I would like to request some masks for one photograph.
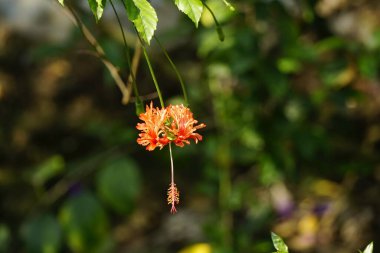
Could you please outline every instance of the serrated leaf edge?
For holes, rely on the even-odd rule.
[[[147,4],[146,5],[142,5],[137,2],[137,0],[133,0],[133,1],[135,5],[139,10],[138,18],[132,21],[135,25],[136,28],[143,40],[147,42],[148,44],[149,45],[152,38],[157,27],[158,18],[155,10],[148,1],[144,0],[138,0],[140,1],[144,1],[144,4]],[[142,12],[148,12],[154,15],[152,16],[154,17],[149,16],[147,20],[146,16],[145,19],[143,17]],[[153,30],[152,34],[148,34],[146,31],[150,30],[148,25],[146,24],[148,23],[153,26]],[[139,29],[140,25],[139,24],[140,21],[143,28],[143,30]],[[143,22],[143,20],[146,20],[148,22]]]
[[[201,15],[203,11],[203,5],[202,1],[198,0],[175,0],[175,3],[178,9],[182,12],[186,14],[194,23],[197,28],[198,26],[198,24],[201,17]],[[196,9],[192,7],[195,6],[189,2],[191,1],[198,2],[198,3],[200,7],[200,12],[199,17],[196,17],[197,12],[193,10],[195,10]],[[190,12],[186,12],[186,9],[191,9],[191,11]],[[186,7],[182,7],[185,5]],[[182,5],[180,4],[181,2],[182,4]],[[187,6],[189,8],[186,8]]]
[[[105,0],[88,0],[89,5],[92,12],[95,18],[96,22],[98,22],[101,18],[103,14],[106,4],[107,1]],[[90,3],[95,3],[95,8],[91,6],[94,6]],[[58,1],[62,1],[64,0],[60,0]],[[102,8],[99,8],[100,7]]]

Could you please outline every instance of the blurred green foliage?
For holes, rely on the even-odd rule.
[[[170,180],[169,150],[148,152],[136,143],[138,122],[133,105],[121,106],[119,92],[99,60],[86,52],[90,48],[75,29],[61,42],[33,38],[9,25],[0,26],[0,252],[129,252],[136,253],[155,252],[219,253],[240,252],[268,253],[273,251],[269,230],[274,232],[286,240],[290,252],[354,252],[370,241],[379,241],[378,203],[380,174],[380,58],[379,1],[367,0],[356,3],[320,0],[292,1],[239,0],[232,3],[236,11],[231,11],[223,1],[210,0],[206,2],[214,12],[224,32],[225,40],[221,43],[211,14],[204,8],[197,30],[170,2],[155,2],[159,22],[170,21],[158,29],[156,34],[167,48],[187,84],[190,107],[198,121],[206,123],[202,142],[173,150],[177,185],[182,195],[177,215],[170,215],[166,200],[166,190]],[[78,12],[105,49],[107,55],[126,79],[128,72],[118,25],[107,10],[99,23],[94,22],[90,10],[77,5]],[[167,60],[152,40],[149,52],[165,101],[172,103],[183,101],[180,85]],[[152,99],[158,105],[154,87],[146,64],[142,61],[136,78],[140,94]],[[136,36],[127,28],[127,38],[132,46]],[[284,251],[280,241],[276,239],[277,251]]]
[[[97,187],[100,197],[106,202],[114,209],[118,212],[122,213],[128,213],[133,209],[134,201],[138,195],[141,190],[141,182],[140,177],[137,166],[131,159],[123,159],[110,161],[102,170],[100,170],[97,176]]]

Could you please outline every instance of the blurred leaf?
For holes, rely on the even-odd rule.
[[[106,4],[106,0],[88,0],[89,5],[92,12],[95,17],[96,21],[98,22],[101,18]]]
[[[286,244],[284,242],[281,237],[280,237],[276,234],[272,232],[271,231],[271,236],[273,244],[276,249],[278,253],[288,253],[288,248]]]
[[[64,170],[65,164],[63,157],[59,155],[54,155],[39,166],[37,168],[32,176],[32,180],[33,184],[37,186],[41,186],[47,181],[53,177],[59,174]]]
[[[188,246],[183,249],[178,252],[180,253],[211,253],[212,251],[211,245],[206,243],[199,243],[195,244]]]
[[[316,43],[315,47],[317,51],[320,54],[324,53],[331,50],[334,50],[342,48],[346,45],[345,41],[342,38],[338,37],[329,37],[326,39],[322,40],[317,43]]]
[[[59,3],[63,6],[64,6],[64,0],[58,0]]]
[[[269,185],[273,183],[278,181],[280,178],[281,177],[279,172],[278,171],[274,162],[270,157],[263,155],[260,160],[261,173],[260,174],[260,180],[263,185]]]
[[[373,242],[371,242],[366,248],[363,252],[364,253],[372,253],[373,251]]]
[[[285,104],[284,113],[288,120],[294,122],[298,121],[298,120],[302,119],[303,113],[303,108],[301,104],[296,100],[290,100],[286,105]]]
[[[199,0],[175,0],[175,3],[180,11],[184,12],[194,23],[196,27],[198,27],[198,23],[200,19],[203,9],[203,5],[201,1]]]
[[[50,253],[59,252],[61,247],[61,230],[59,224],[53,216],[49,214],[45,214],[35,218],[29,221],[25,226],[24,234],[24,238],[28,252],[45,253]]]
[[[139,34],[142,39],[143,40],[149,44],[150,44],[150,41],[153,36],[156,29],[158,20],[157,15],[155,10],[148,1],[144,0],[133,0],[135,6],[138,8],[139,12],[140,13],[136,14],[136,11],[132,9],[130,12],[132,18],[135,17],[132,21],[134,24]]]
[[[108,233],[107,229],[108,227],[108,223],[106,215],[102,207],[96,198],[90,192],[82,192],[80,194],[70,198],[62,207],[59,214],[60,220],[65,231],[70,249],[75,252],[98,252],[105,242]]]
[[[2,253],[9,252],[10,233],[8,227],[3,224],[0,224],[0,252]]]
[[[331,87],[340,87],[345,85],[349,82],[351,81],[354,76],[355,72],[354,71],[347,61],[347,60],[343,58],[344,59],[338,59],[334,60],[323,66],[321,72],[322,78],[325,84]]]
[[[295,59],[287,58],[282,58],[278,60],[277,65],[279,70],[283,73],[293,73],[297,72],[301,69],[301,65],[300,62]]]
[[[379,66],[376,55],[370,54],[361,54],[359,58],[359,67],[360,73],[364,76],[368,78],[376,78],[378,71],[378,66]]]
[[[128,19],[132,22],[138,18],[138,15],[140,11],[136,6],[133,0],[123,0],[125,5],[125,7],[128,17]]]
[[[107,162],[102,170],[100,170],[97,176],[97,188],[100,195],[104,201],[108,203],[112,208],[121,213],[125,213],[130,211],[133,207],[133,203],[140,191],[141,185],[140,181],[140,177],[137,165],[130,159],[123,158],[116,160],[111,160]]]

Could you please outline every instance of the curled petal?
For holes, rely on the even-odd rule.
[[[151,151],[157,147],[161,149],[169,142],[165,134],[165,131],[163,127],[164,123],[167,119],[167,114],[165,109],[154,108],[151,101],[150,106],[146,105],[146,111],[140,114],[139,118],[145,122],[137,124],[136,128],[141,131],[137,140],[137,143],[143,146],[146,146],[146,150]]]
[[[145,146],[147,150],[151,151],[158,147],[161,149],[170,142],[174,142],[176,146],[182,147],[186,144],[190,144],[190,139],[193,139],[195,143],[202,140],[202,136],[195,132],[199,129],[206,127],[204,123],[198,124],[198,121],[193,118],[193,114],[190,109],[182,105],[170,105],[165,108],[154,108],[152,101],[149,106],[147,104],[145,112],[140,114],[139,118],[144,122],[136,124],[136,128],[141,131],[137,140],[138,144]]]
[[[172,135],[176,137],[174,143],[178,146],[182,147],[186,144],[190,144],[189,139],[193,139],[196,143],[202,140],[202,136],[194,132],[198,129],[206,127],[206,125],[202,123],[198,125],[195,125],[199,122],[193,118],[193,115],[189,108],[182,105],[178,105],[174,106],[169,106],[168,111],[169,117],[172,121],[168,130]]]

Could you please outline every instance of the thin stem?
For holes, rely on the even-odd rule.
[[[142,50],[143,48],[144,58],[146,59],[150,73],[152,77],[160,102],[162,108],[164,108],[165,107],[162,96],[161,91],[160,89],[154,73],[154,71],[152,67],[148,56],[144,45],[142,40],[138,32],[134,26],[138,38],[139,38],[140,43]],[[123,0],[122,2],[125,8],[127,8],[125,3]]]
[[[131,71],[128,79],[128,83],[132,83],[134,90],[135,95],[137,99],[137,102],[142,103],[142,101],[139,95],[137,86],[136,81],[136,75],[140,60],[141,56],[141,46],[138,40],[137,39],[135,47],[135,51],[132,61]]]
[[[171,169],[171,184],[174,185],[174,166],[173,162],[172,149],[170,141],[169,143],[169,151],[170,155]]]
[[[160,47],[170,64],[176,74],[179,81],[180,82],[183,94],[186,105],[187,106],[189,105],[188,100],[187,92],[185,86],[185,85],[181,76],[176,66],[169,55],[167,51],[162,45],[156,36],[154,36],[155,39],[157,43]]]
[[[138,61],[136,65],[135,63],[135,56],[131,65],[131,58],[129,53],[129,49],[126,38],[125,33],[118,14],[112,0],[109,0],[110,3],[117,19],[117,21],[121,31],[123,40],[125,53],[126,53],[127,63],[130,70],[130,74],[128,80],[128,82],[132,83],[133,90],[136,98],[136,103],[141,103],[141,99],[140,99],[138,90],[137,88],[135,74],[137,71]],[[136,50],[140,51],[140,48],[136,48]]]
[[[203,4],[206,8],[211,14],[215,23],[217,31],[220,41],[224,41],[224,34],[222,29],[214,13],[208,5],[204,2],[203,3]]]
[[[161,107],[163,108],[165,107],[162,96],[158,83],[155,76],[154,71],[151,64],[150,60],[145,47],[142,43],[142,40],[141,43],[143,51],[144,56],[148,65],[149,70],[152,78],[155,85],[156,90],[160,101]]]

